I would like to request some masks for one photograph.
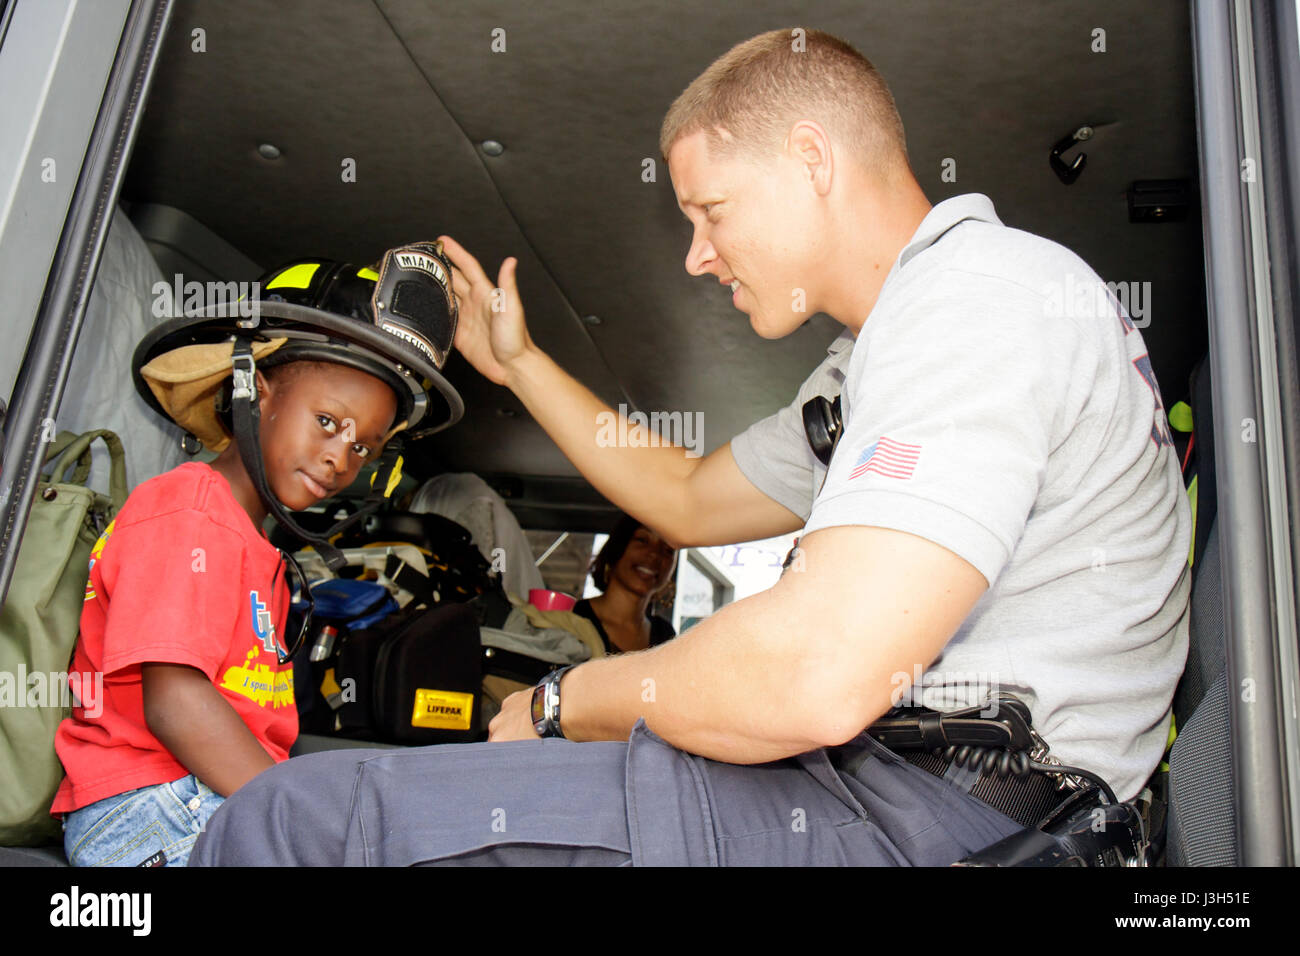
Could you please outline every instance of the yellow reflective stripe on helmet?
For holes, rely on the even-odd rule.
[[[390,497],[401,481],[403,461],[402,456],[397,456],[384,492],[384,498]]]
[[[357,270],[357,275],[362,278],[368,279],[377,282],[380,277],[378,273],[372,269],[366,267]]]
[[[389,498],[400,482],[402,477],[402,472],[403,458],[399,455],[395,461],[388,480],[387,485],[384,491],[384,498]],[[371,473],[370,482],[370,486],[373,488],[378,471]]]
[[[278,288],[284,288],[307,289],[321,263],[304,263],[288,267],[264,287],[268,290]]]

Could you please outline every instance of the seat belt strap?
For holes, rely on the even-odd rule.
[[[316,549],[332,572],[336,573],[348,563],[342,552],[331,544],[329,539],[358,523],[379,509],[390,486],[391,472],[401,457],[386,452],[385,458],[390,461],[387,473],[375,481],[372,492],[356,512],[333,526],[323,534],[314,534],[301,527],[272,492],[266,479],[265,466],[260,447],[260,409],[256,384],[256,364],[252,353],[251,340],[242,336],[236,339],[232,352],[232,423],[238,448],[246,471],[261,501],[278,524],[296,538]]]

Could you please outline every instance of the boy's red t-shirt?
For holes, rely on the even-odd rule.
[[[62,814],[129,790],[175,780],[189,773],[148,729],[143,712],[142,662],[185,664],[199,669],[213,682],[274,760],[285,760],[299,730],[291,664],[279,665],[275,647],[285,628],[289,597],[279,554],[236,501],[225,478],[204,463],[186,463],[139,486],[94,546],[73,667],[82,684],[81,702],[56,730],[56,750],[67,773],[50,810]],[[103,673],[101,699],[91,701],[86,681]]]

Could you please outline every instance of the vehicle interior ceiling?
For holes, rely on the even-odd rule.
[[[307,254],[369,264],[389,245],[450,234],[478,257],[493,278],[502,259],[515,255],[531,335],[551,356],[614,408],[703,413],[705,454],[789,401],[841,327],[821,313],[784,341],[760,339],[714,279],[689,276],[682,265],[690,238],[657,147],[661,119],[678,92],[732,44],[771,28],[816,27],[845,38],[875,63],[890,84],[905,124],[912,167],[932,204],[968,191],[987,194],[1004,222],[1072,248],[1107,281],[1148,284],[1143,332],[1166,407],[1187,396],[1188,375],[1207,347],[1190,19],[1187,4],[950,2],[914,0],[905,5],[761,0],[706,9],[681,1],[604,6],[598,16],[576,0],[431,5],[423,0],[235,0],[176,5],[121,195],[167,277],[252,281],[262,270]],[[475,471],[505,494],[525,528],[607,531],[613,510],[579,475],[508,390],[491,384],[454,353],[444,372],[466,401],[463,422],[408,449],[408,469],[423,478],[445,471]],[[1180,180],[1189,195],[1185,219],[1171,209],[1160,222],[1131,222],[1128,195],[1136,182]],[[1052,145],[1087,124],[1095,134],[1064,157],[1087,153],[1086,169],[1066,186],[1048,164]],[[196,236],[208,230],[239,251],[222,257]],[[259,154],[261,143],[279,148],[275,160]],[[487,139],[505,146],[499,156],[484,151]],[[355,182],[342,175],[348,159],[355,160]]]

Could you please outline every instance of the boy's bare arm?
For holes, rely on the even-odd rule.
[[[274,765],[274,761],[257,740],[235,710],[202,672],[191,666],[165,663],[146,663],[142,665],[144,714],[149,729],[177,760],[207,786],[226,798],[260,772]]]

